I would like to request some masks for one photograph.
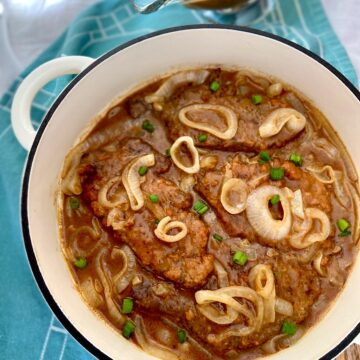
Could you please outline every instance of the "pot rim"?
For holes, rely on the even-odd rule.
[[[57,318],[65,328],[85,349],[98,358],[111,360],[112,359],[95,346],[80,333],[62,311],[50,292],[41,273],[32,244],[30,233],[28,215],[27,211],[28,205],[28,195],[30,178],[33,161],[40,141],[46,127],[55,111],[70,91],[81,79],[98,65],[115,54],[133,45],[148,39],[173,32],[202,29],[221,29],[245,32],[269,38],[291,47],[310,57],[326,68],[342,82],[355,96],[360,101],[360,93],[352,83],[339,71],[333,66],[319,56],[307,49],[291,41],[267,32],[242,26],[238,26],[211,24],[200,24],[198,25],[188,25],[168,28],[147,34],[136,38],[116,47],[98,58],[72,80],[58,96],[47,112],[37,131],[36,136],[29,153],[23,175],[23,181],[21,193],[21,197],[20,210],[23,239],[28,260],[30,266],[37,285],[42,295]],[[324,360],[332,359],[344,350],[360,332],[360,322],[356,327],[336,346],[319,359]]]

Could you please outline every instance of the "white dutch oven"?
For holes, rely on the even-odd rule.
[[[338,71],[310,52],[281,38],[254,30],[216,26],[189,26],[163,31],[143,37],[119,47],[96,60],[82,57],[60,58],[43,65],[33,72],[21,85],[15,97],[12,114],[14,130],[21,144],[30,151],[24,175],[21,214],[25,245],[32,270],[41,291],[55,314],[71,334],[87,349],[97,357],[134,360],[151,358],[122,337],[95,315],[84,303],[75,287],[63,257],[59,243],[54,197],[58,176],[64,157],[88,123],[113,100],[135,86],[158,75],[175,68],[213,64],[247,66],[282,79],[307,95],[328,118],[346,145],[359,170],[360,166],[360,94]],[[272,356],[272,359],[326,359],[334,357],[350,343],[360,331],[360,262],[358,261],[342,293],[326,316],[295,345]],[[47,114],[36,135],[30,123],[30,104],[37,90],[50,79],[68,73],[80,73],[60,95]]]

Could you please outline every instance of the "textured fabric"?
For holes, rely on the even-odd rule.
[[[205,23],[209,21],[200,13],[184,8],[179,5],[171,6],[155,14],[144,16],[135,13],[129,0],[100,2],[79,15],[58,40],[49,47],[21,76],[8,90],[0,101],[0,204],[0,336],[0,359],[88,359],[92,356],[78,344],[66,331],[56,319],[44,301],[36,285],[27,262],[20,228],[19,209],[19,198],[22,171],[27,155],[15,139],[10,122],[10,108],[13,94],[20,81],[33,69],[43,62],[60,56],[78,54],[97,57],[115,46],[141,35],[168,27],[189,24]],[[283,36],[300,44],[317,53],[335,66],[356,85],[357,83],[355,72],[344,50],[331,28],[322,8],[319,0],[273,0],[269,15],[251,26]],[[32,115],[34,126],[38,126],[44,114],[56,96],[69,80],[68,76],[52,82],[38,94],[33,104]],[[239,22],[241,18],[234,18],[224,21],[235,23]]]

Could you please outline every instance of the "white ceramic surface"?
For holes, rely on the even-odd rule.
[[[46,119],[47,125],[41,128],[42,134],[38,136],[30,154],[30,159],[25,176],[25,184],[23,198],[23,223],[26,242],[30,240],[43,279],[55,302],[74,327],[96,347],[113,359],[150,359],[94,315],[84,303],[75,288],[60,249],[57,229],[54,196],[58,176],[64,157],[88,123],[115,98],[142,82],[165,72],[184,67],[213,64],[247,66],[277,77],[294,86],[315,102],[318,108],[326,115],[340,135],[359,168],[360,164],[360,102],[343,82],[319,62],[289,45],[258,34],[230,29],[200,28],[165,33],[134,43],[98,62],[72,87],[57,107],[51,110],[52,115]],[[341,295],[324,319],[295,345],[272,356],[271,359],[317,359],[326,354],[340,343],[360,322],[360,286],[360,266],[358,261]]]

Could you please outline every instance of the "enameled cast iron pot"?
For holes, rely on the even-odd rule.
[[[15,133],[22,145],[30,151],[24,174],[21,204],[22,226],[27,255],[38,286],[52,310],[69,332],[87,349],[97,357],[135,360],[152,358],[117,333],[91,311],[83,301],[75,287],[60,248],[54,197],[59,173],[65,156],[87,124],[113,100],[135,86],[160,74],[184,67],[214,64],[232,66],[237,65],[250,67],[276,77],[295,87],[311,99],[330,121],[346,145],[358,169],[360,168],[360,94],[349,81],[330,65],[315,55],[297,45],[276,36],[250,29],[207,25],[203,26],[189,26],[162,31],[139,38],[115,49],[96,60],[83,57],[66,57],[54,60],[41,66],[25,79],[15,96],[12,112],[12,119]],[[295,345],[272,356],[271,359],[329,359],[335,356],[349,344],[360,331],[360,263],[358,260],[343,291],[324,318]],[[30,123],[30,104],[36,92],[49,80],[66,73],[80,73],[59,96],[48,112],[36,135]]]

